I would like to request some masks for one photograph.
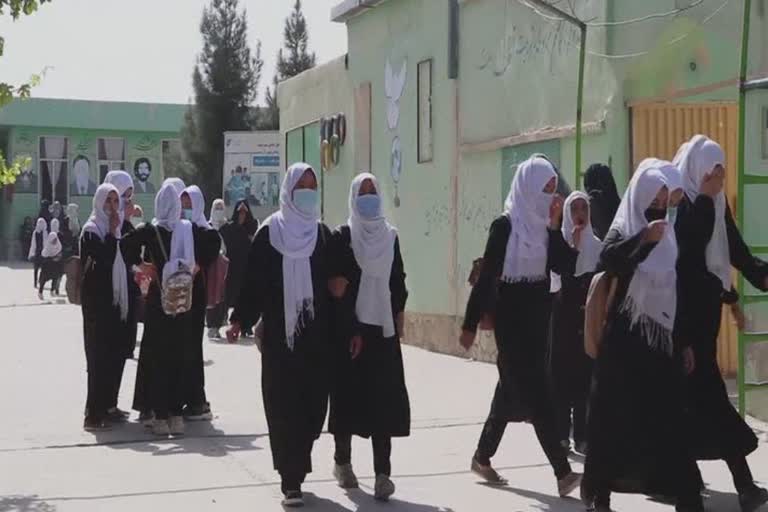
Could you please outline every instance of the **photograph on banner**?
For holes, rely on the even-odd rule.
[[[283,167],[280,135],[276,132],[226,132],[225,137],[225,147],[223,177],[224,200],[229,215],[238,201],[247,200],[255,217],[262,220],[278,209],[281,172]]]

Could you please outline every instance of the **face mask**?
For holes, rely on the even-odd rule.
[[[187,220],[191,221],[193,216],[193,210],[191,209],[184,209],[183,212],[182,217]]]
[[[536,212],[539,216],[549,216],[549,210],[553,200],[553,195],[542,192],[538,196],[535,201],[534,207]]]
[[[381,205],[380,196],[370,194],[357,197],[356,206],[360,216],[366,219],[374,219],[381,216]]]
[[[649,223],[654,221],[661,220],[665,219],[667,215],[667,210],[665,209],[648,208],[645,212],[645,218]]]
[[[677,207],[669,207],[667,211],[667,220],[670,225],[674,226],[677,216]]]
[[[293,202],[298,210],[307,215],[316,215],[318,204],[318,194],[316,190],[308,189],[298,189],[293,191]]]

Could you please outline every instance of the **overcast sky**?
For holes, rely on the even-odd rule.
[[[201,43],[199,24],[203,7],[210,0],[53,0],[52,4],[45,4],[36,14],[12,22],[7,14],[0,18],[0,35],[5,36],[5,56],[0,59],[0,80],[15,83],[26,81],[30,75],[50,67],[41,85],[33,90],[33,95],[40,97],[173,103],[187,103],[192,96],[191,74]],[[259,103],[263,101],[263,89],[272,81],[277,51],[281,45],[284,20],[293,6],[294,0],[240,0],[240,5],[248,10],[249,36],[253,48],[259,38],[262,42],[262,56],[265,62]],[[311,49],[317,53],[319,64],[346,53],[347,42],[345,25],[330,22],[330,9],[340,0],[304,0],[303,7],[309,25]]]

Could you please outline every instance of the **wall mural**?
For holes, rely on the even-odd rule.
[[[142,157],[137,159],[136,159],[133,165],[133,170],[135,179],[136,191],[138,193],[145,194],[152,194],[156,193],[156,186],[150,181],[153,170],[152,161],[148,158]]]
[[[395,186],[395,190],[394,207],[400,207],[399,186],[402,170],[402,147],[398,131],[400,115],[400,100],[403,94],[407,80],[407,59],[404,58],[400,71],[395,73],[388,58],[385,67],[385,81],[386,111],[387,127],[393,134],[390,162],[390,173]]]
[[[73,159],[72,166],[72,181],[70,187],[70,195],[75,196],[89,196],[95,194],[97,185],[92,175],[91,168],[91,160],[83,154],[79,154]],[[80,145],[77,149],[81,149]]]

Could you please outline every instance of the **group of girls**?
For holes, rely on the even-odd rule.
[[[482,269],[468,302],[461,345],[470,348],[480,324],[493,324],[498,351],[499,383],[472,462],[472,471],[494,485],[506,483],[490,464],[508,421],[528,421],[534,425],[539,441],[555,472],[559,494],[564,497],[579,488],[587,509],[609,512],[611,492],[640,493],[673,503],[678,511],[703,511],[703,483],[697,460],[724,460],[730,468],[742,511],[752,512],[768,501],[768,492],[755,484],[745,457],[757,448],[757,438],[730,403],[715,353],[723,305],[739,301],[731,280],[732,265],[756,288],[768,291],[768,264],[751,255],[735,224],[724,193],[725,156],[719,144],[699,134],[682,146],[673,163],[651,158],[641,163],[620,200],[609,168],[595,164],[585,173],[585,192],[572,192],[564,202],[555,192],[558,176],[550,161],[537,155],[518,166],[502,216],[492,223]],[[584,350],[584,312],[592,276],[604,271],[611,284],[606,321],[594,362]],[[584,477],[571,471],[568,462],[571,422],[577,451],[586,456]],[[563,287],[552,295],[549,280],[553,272],[559,274]]]
[[[65,211],[57,200],[51,206],[46,199],[41,204],[40,213],[30,239],[28,258],[33,264],[34,287],[38,290],[38,296],[41,301],[44,297],[43,293],[46,283],[51,282],[51,295],[55,297],[59,295],[64,262],[69,257],[78,252],[78,245],[76,241],[81,229],[78,217],[78,207],[74,204],[69,205]]]
[[[348,223],[332,231],[320,221],[317,174],[307,163],[291,165],[282,183],[279,210],[266,220],[256,234],[243,267],[243,284],[235,301],[228,337],[235,339],[247,328],[262,324],[262,389],[274,467],[280,474],[285,506],[303,505],[302,483],[312,470],[311,451],[323,428],[330,398],[330,430],[335,440],[335,477],[342,488],[357,488],[358,482],[351,464],[351,436],[371,437],[376,478],[373,497],[385,501],[395,492],[390,461],[392,438],[410,435],[410,407],[404,376],[400,339],[407,293],[404,269],[396,230],[384,217],[378,181],[372,174],[359,174],[350,185]]]

